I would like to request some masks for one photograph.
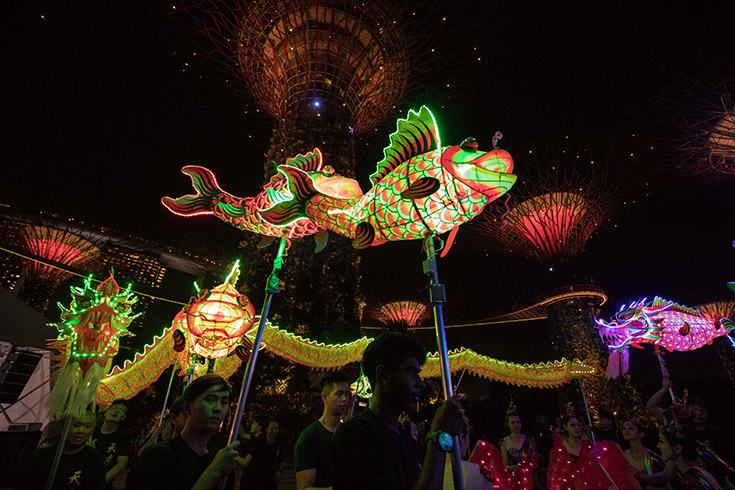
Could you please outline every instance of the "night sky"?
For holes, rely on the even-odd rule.
[[[189,181],[178,169],[190,163],[212,168],[225,190],[244,197],[259,192],[270,128],[261,121],[236,121],[220,107],[226,95],[206,94],[206,84],[183,70],[180,37],[166,11],[168,5],[149,2],[27,2],[2,2],[2,21],[5,35],[2,152],[3,176],[0,180],[0,202],[21,208],[44,209],[179,247],[190,234],[200,241],[213,240],[235,256],[240,232],[212,218],[186,220],[171,214],[160,205],[160,196],[190,193]],[[732,77],[735,4],[726,11],[710,2],[672,8],[671,2],[548,2],[500,2],[483,21],[488,29],[476,42],[482,57],[468,91],[453,98],[458,105],[444,115],[437,105],[452,104],[447,90],[436,90],[436,99],[423,102],[435,110],[444,142],[459,143],[465,136],[476,136],[482,148],[488,148],[495,129],[504,131],[503,147],[512,153],[529,140],[565,133],[616,130],[646,131],[642,108],[675,71],[695,74],[699,61],[715,52],[729,54],[730,61],[721,65]],[[651,197],[644,196],[590,240],[585,261],[594,281],[605,289],[611,301],[602,309],[608,317],[620,303],[657,295],[690,305],[733,298],[724,283],[735,280],[735,224],[731,195],[734,182],[722,176],[688,185],[657,186]],[[439,274],[447,288],[446,324],[470,322],[542,291],[543,286],[533,283],[539,272],[516,258],[494,255],[469,230],[461,229],[454,250],[439,262]],[[367,296],[377,296],[389,278],[419,300],[423,283],[419,242],[382,245],[363,252],[363,283]],[[468,345],[490,355],[517,361],[550,360],[546,348],[521,346],[523,338],[543,338],[544,321],[537,324],[450,330],[450,345]],[[673,377],[725,376],[713,348],[700,353],[670,356]],[[385,131],[383,140],[358,143],[359,180],[364,189],[391,131]],[[645,383],[656,369],[650,349],[632,362]],[[462,29],[463,16],[448,19]]]

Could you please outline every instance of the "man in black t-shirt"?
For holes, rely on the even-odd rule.
[[[335,371],[324,377],[321,381],[321,397],[324,406],[322,416],[301,432],[294,448],[294,466],[297,490],[303,490],[315,488],[328,488],[332,486],[332,469],[330,453],[330,446],[334,433],[341,424],[341,418],[347,407],[349,388],[347,375],[339,371]]]
[[[120,423],[125,420],[128,409],[126,400],[119,399],[114,401],[104,413],[103,423],[93,434],[88,444],[101,452],[105,461],[106,475],[106,490],[112,490],[114,478],[127,466],[132,451],[130,437],[119,428]]]
[[[417,340],[406,335],[393,332],[383,334],[371,342],[364,352],[361,367],[371,386],[372,397],[368,408],[339,427],[334,436],[331,447],[332,462],[334,473],[334,490],[369,490],[378,489],[407,490],[442,489],[446,457],[445,448],[449,449],[450,441],[465,430],[467,424],[458,404],[460,397],[456,396],[444,402],[436,412],[427,438],[429,442],[424,460],[422,465],[409,441],[410,436],[399,430],[398,419],[401,413],[415,411],[424,384],[419,374],[426,357],[426,350]]]
[[[88,411],[81,417],[73,419],[64,446],[62,455],[55,476],[52,490],[103,490],[105,483],[105,470],[102,455],[96,450],[86,445],[94,430],[95,416],[93,412]],[[58,445],[54,444],[34,451],[27,456],[0,481],[0,488],[20,490],[39,490],[45,488]]]
[[[264,437],[256,438],[245,459],[246,464],[241,480],[241,488],[247,490],[276,490],[282,476],[284,467],[283,448],[279,438],[279,423],[272,419],[266,424]]]
[[[211,438],[219,429],[228,411],[229,403],[230,385],[221,376],[212,373],[201,376],[192,382],[182,395],[187,422],[180,436],[157,444],[142,453],[126,479],[126,489],[131,490],[183,490],[216,488],[222,477],[229,476],[228,481],[234,483],[233,471],[237,454],[237,441],[219,450],[212,443]]]

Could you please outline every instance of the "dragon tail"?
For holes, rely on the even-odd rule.
[[[209,215],[214,214],[214,206],[218,199],[224,192],[220,188],[213,173],[206,168],[198,166],[187,166],[182,168],[182,172],[191,178],[192,184],[197,193],[193,195],[186,195],[178,198],[164,197],[161,200],[162,204],[170,211],[181,216],[186,216]]]
[[[313,197],[320,194],[307,173],[295,167],[284,165],[279,167],[279,171],[286,176],[288,184],[288,189],[292,197],[290,199],[279,202],[270,208],[265,210],[260,211],[261,217],[269,223],[275,226],[286,226],[296,220],[302,218],[307,217],[305,210],[307,202]]]

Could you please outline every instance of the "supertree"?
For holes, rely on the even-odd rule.
[[[695,75],[679,73],[672,76],[673,82],[660,88],[660,93],[651,104],[649,119],[654,131],[654,137],[663,162],[683,172],[685,178],[695,174],[703,177],[728,175],[735,176],[735,66],[719,60],[715,63],[705,60]]]
[[[507,207],[497,206],[487,210],[473,225],[476,233],[500,249],[511,253],[518,252],[548,270],[549,285],[555,287],[574,285],[577,295],[546,304],[554,347],[558,354],[579,359],[598,366],[603,364],[603,347],[594,327],[594,319],[600,311],[599,288],[591,287],[589,297],[582,294],[585,287],[578,283],[589,282],[581,260],[589,238],[612,218],[635,195],[634,180],[630,177],[638,156],[629,140],[613,135],[596,141],[562,136],[558,141],[535,143],[518,154],[516,166],[521,177],[506,203]],[[591,413],[595,414],[604,409],[615,411],[618,407],[639,416],[643,411],[639,394],[631,387],[629,378],[611,381],[598,378],[585,383]],[[574,399],[577,410],[581,409],[580,396],[567,390],[560,399],[562,407]]]
[[[729,337],[718,339],[713,342],[723,364],[723,366],[734,386],[735,386],[735,340]],[[735,301],[718,301],[699,305],[695,308],[705,317],[718,321],[723,317],[730,319],[735,318]]]
[[[23,261],[23,270],[15,289],[19,298],[40,312],[46,311],[51,296],[58,286],[73,275],[67,269],[72,268],[82,270],[95,266],[100,257],[100,250],[93,235],[70,222],[55,220],[46,220],[42,216],[27,223],[20,224],[15,240],[30,256]]]
[[[381,304],[368,311],[370,316],[384,325],[387,329],[405,331],[419,326],[431,316],[431,307],[426,304],[416,301],[406,300],[404,301],[394,301]]]

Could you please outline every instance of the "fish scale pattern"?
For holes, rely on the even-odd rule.
[[[416,156],[400,165],[388,174],[360,199],[348,199],[319,195],[311,199],[306,208],[306,214],[318,223],[330,222],[341,234],[355,239],[357,225],[363,222],[369,223],[374,227],[377,239],[388,241],[420,239],[429,231],[444,233],[476,216],[493,198],[474,190],[451,176],[442,167],[439,160],[446,147],[429,153]],[[412,201],[401,197],[401,193],[413,183],[424,177],[436,178],[440,183],[439,189],[428,197]],[[498,196],[507,189],[499,188]]]

